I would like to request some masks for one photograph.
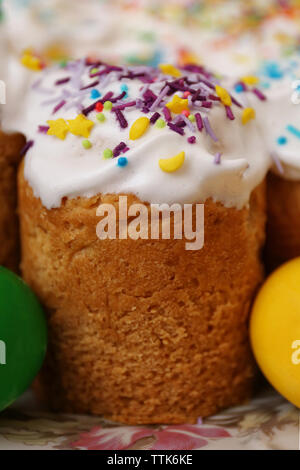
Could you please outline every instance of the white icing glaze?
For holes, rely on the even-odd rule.
[[[217,102],[212,109],[207,112],[212,127],[219,140],[218,144],[214,142],[205,130],[192,132],[186,128],[184,137],[166,127],[161,130],[152,125],[141,138],[135,141],[129,140],[129,129],[134,121],[145,114],[134,107],[124,113],[129,125],[127,129],[121,129],[113,112],[104,112],[108,119],[103,123],[98,122],[94,111],[87,116],[96,123],[89,138],[93,146],[88,151],[82,147],[82,138],[69,133],[64,141],[53,136],[37,133],[38,125],[45,125],[48,119],[74,119],[78,114],[78,109],[64,107],[54,115],[50,115],[55,105],[59,102],[62,89],[73,91],[68,84],[61,86],[53,86],[57,79],[68,76],[68,70],[55,69],[51,72],[47,71],[41,86],[44,91],[40,93],[35,89],[30,92],[24,105],[24,110],[19,110],[18,115],[20,119],[17,125],[26,135],[28,139],[34,139],[34,146],[28,151],[25,161],[25,176],[32,187],[36,197],[40,197],[45,207],[49,208],[58,207],[63,197],[91,196],[100,193],[134,193],[142,200],[152,203],[190,203],[205,200],[210,197],[228,206],[242,207],[248,204],[250,193],[263,179],[270,164],[255,121],[251,121],[244,127],[241,122],[241,110],[236,105],[232,108],[236,117],[233,122],[226,118],[224,106]],[[96,87],[103,95],[108,91],[112,91],[119,95],[121,82],[129,86],[129,97],[125,101],[135,100],[140,94],[140,89],[143,84],[138,80],[119,79],[114,78],[108,85]],[[117,165],[117,159],[103,160],[102,155],[103,149],[108,148],[112,149],[123,140],[130,148],[124,155],[128,160],[128,165],[122,169]],[[186,152],[184,166],[174,173],[166,173],[161,170],[158,163],[159,159],[172,157],[182,151]],[[162,86],[161,74],[159,80],[150,86],[157,95]],[[218,152],[222,152],[221,165],[214,164],[214,155]],[[83,103],[85,107],[93,102],[88,93]],[[195,144],[188,143],[187,138],[191,135],[195,135],[197,140]],[[56,97],[56,102],[45,106],[40,103]],[[51,90],[55,95],[45,94],[45,90]],[[92,79],[85,77],[84,83],[90,83]],[[201,108],[202,117],[206,115],[205,109]],[[192,113],[200,111],[191,108]],[[171,100],[173,96],[168,96],[167,101]],[[152,112],[146,115],[151,118]]]

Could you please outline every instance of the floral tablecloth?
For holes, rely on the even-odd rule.
[[[124,426],[110,423],[98,417],[53,414],[38,408],[31,393],[27,393],[13,406],[0,414],[0,449],[71,450],[126,450],[142,449],[161,450],[189,450],[194,449],[209,450],[218,449],[243,450],[268,449],[299,450],[299,424],[300,412],[271,389],[267,389],[258,395],[246,405],[229,409],[217,415],[203,420],[199,419],[197,425],[145,426]]]

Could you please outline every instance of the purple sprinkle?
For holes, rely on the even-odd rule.
[[[121,153],[124,153],[125,149],[129,149],[128,148],[124,142],[119,142],[121,143],[117,145],[113,151],[113,156],[114,158],[118,157]]]
[[[157,106],[159,106],[159,105],[163,99],[167,94],[169,91],[169,86],[165,86],[156,99],[153,103],[150,108],[150,111],[154,111]]]
[[[49,128],[49,126],[45,126],[39,125],[38,128],[38,132],[40,133],[44,133],[46,134],[48,132]]]
[[[99,80],[97,80],[85,86],[80,88],[81,92],[82,90],[86,90],[88,89],[96,86],[99,85]]]
[[[201,104],[202,107],[207,108],[211,108],[212,106],[212,102],[210,101],[203,101]]]
[[[52,112],[52,114],[54,114],[62,108],[66,103],[66,102],[67,101],[63,100],[55,106]]]
[[[56,87],[57,85],[61,85],[69,82],[70,81],[70,77],[65,77],[67,78],[60,79],[55,82]]]
[[[150,123],[152,124],[156,124],[154,123],[160,118],[160,114],[157,112],[155,112],[150,119]]]
[[[239,102],[236,98],[231,95],[230,94],[231,99],[234,104],[240,108],[243,108],[242,104],[240,103]]]
[[[221,158],[222,154],[219,152],[217,153],[216,154],[214,160],[214,164],[218,165],[221,164]]]
[[[204,125],[205,128],[208,135],[216,142],[218,142],[218,139],[214,133],[211,127],[208,117],[204,117],[203,121]]]
[[[192,136],[188,138],[188,142],[191,144],[194,144],[196,141],[196,137],[194,136]]]
[[[124,90],[121,94],[116,97],[112,98],[110,98],[110,101],[113,103],[115,103],[125,97],[127,93]],[[107,102],[107,99],[106,100]]]
[[[252,90],[255,95],[262,101],[265,101],[267,98],[266,97],[259,89],[255,88]]]
[[[27,152],[34,144],[34,141],[32,140],[28,140],[30,141],[27,141],[23,148],[22,148],[20,152],[20,156],[23,157]]]
[[[171,121],[172,117],[169,109],[165,106],[163,109],[163,113],[166,120],[166,121],[170,122],[168,121]]]
[[[122,129],[124,129],[128,127],[128,123],[124,115],[121,110],[116,110],[115,113],[116,117],[119,122],[120,125]]]
[[[98,100],[97,102],[93,103],[89,106],[86,108],[82,110],[82,114],[85,116],[86,116],[95,109],[98,102],[102,102],[102,100]]]
[[[234,115],[230,106],[225,106],[226,112],[227,117],[231,120],[234,120],[235,119]]]
[[[219,97],[215,96],[216,95],[209,94],[208,98],[213,101],[221,101]]]
[[[129,107],[135,106],[136,105],[136,101],[132,101],[130,102],[121,104],[113,107],[112,110],[113,111],[119,110],[123,110]]]
[[[201,132],[202,131],[204,126],[203,121],[203,120],[200,113],[196,113],[195,115],[196,121],[197,126],[199,131]]]
[[[99,100],[103,103],[106,101],[108,101],[112,98],[113,94],[114,93],[110,91],[106,93],[102,99],[103,100]]]
[[[184,135],[184,131],[181,126],[180,128],[179,126],[174,124],[170,122],[168,122],[168,124],[166,125],[168,125],[170,129],[179,134],[183,136]]]

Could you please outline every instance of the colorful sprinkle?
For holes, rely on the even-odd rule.
[[[255,85],[259,83],[259,78],[255,76],[249,75],[251,76],[243,76],[245,77],[241,78],[241,81],[247,85],[251,86]]]
[[[128,162],[128,159],[125,157],[119,157],[118,159],[118,163],[116,164],[120,167],[124,167],[127,166]]]
[[[286,131],[288,131],[295,136],[300,139],[300,130],[296,128],[296,127],[292,125],[288,125],[286,129],[288,130]]]
[[[243,85],[244,84],[239,83],[237,84],[236,84],[234,88],[237,93],[240,93],[245,91],[245,89]]]
[[[162,72],[163,73],[167,75],[173,76],[173,77],[177,78],[181,76],[181,74],[180,70],[179,70],[171,64],[159,64],[159,67]]]
[[[215,90],[217,95],[220,99],[222,103],[226,106],[231,106],[232,104],[232,100],[230,95],[227,90],[222,87],[218,85],[216,85]]]
[[[136,140],[140,138],[147,130],[149,126],[150,122],[149,118],[145,117],[140,117],[133,123],[130,129],[129,136],[130,140]]]
[[[48,135],[54,136],[62,140],[64,140],[69,130],[69,127],[67,123],[64,119],[60,118],[61,119],[47,121],[49,128],[47,132]]]
[[[188,105],[189,105],[188,100],[189,99],[183,99],[179,97],[179,96],[175,94],[173,97],[171,102],[167,103],[166,107],[172,112],[176,114],[180,114],[181,113],[185,110],[189,110]]]
[[[196,137],[195,136],[191,136],[188,138],[188,142],[191,144],[192,144],[196,143]]]
[[[285,145],[287,142],[287,138],[285,136],[281,136],[277,139],[277,143],[280,145]]]
[[[91,148],[92,146],[91,142],[87,139],[82,141],[82,146],[87,150]]]
[[[21,59],[21,61],[22,65],[31,70],[36,71],[41,71],[44,67],[44,65],[40,59],[29,51],[25,51]]]
[[[91,99],[97,99],[101,97],[101,93],[96,89],[92,89],[94,90],[91,90],[91,94],[90,95]]]
[[[222,154],[219,152],[217,153],[216,154],[214,160],[214,164],[218,165],[221,164],[221,158]]]
[[[87,138],[89,137],[91,130],[94,126],[94,122],[87,119],[84,115],[80,114],[75,118],[77,119],[69,120],[67,121],[69,126],[69,130],[73,135],[80,136]]]
[[[166,159],[160,159],[159,161],[159,165],[162,171],[169,173],[175,172],[181,168],[184,162],[185,158],[185,152],[182,151],[177,155],[173,157]]]
[[[99,122],[104,122],[106,119],[105,115],[102,113],[98,113],[96,117]]]
[[[159,119],[158,119],[155,125],[156,127],[161,129],[165,127],[166,126],[166,122],[161,118]]]
[[[113,105],[111,101],[107,100],[109,101],[105,101],[103,106],[104,108],[104,110],[109,111],[111,110]]]
[[[250,120],[255,119],[256,115],[256,113],[254,109],[252,108],[245,108],[242,113],[242,123],[243,125],[247,124]]]
[[[188,117],[191,122],[195,122],[196,120],[195,115],[191,114],[188,116]]]
[[[105,159],[109,159],[113,157],[113,151],[110,149],[108,148],[104,150],[103,153],[103,158]]]

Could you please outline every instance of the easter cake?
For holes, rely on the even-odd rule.
[[[248,341],[248,314],[253,297],[263,278],[261,255],[265,231],[265,177],[268,167],[268,159],[261,141],[252,109],[245,108],[202,67],[194,65],[179,68],[163,63],[158,69],[144,66],[112,66],[104,63],[79,60],[40,73],[19,113],[19,128],[27,137],[28,150],[19,173],[19,206],[21,230],[23,276],[46,308],[49,332],[49,346],[46,360],[35,386],[37,393],[56,411],[102,414],[113,420],[131,424],[195,422],[199,416],[207,416],[226,406],[241,403],[250,396],[255,375],[255,368]],[[170,220],[182,215],[169,237],[161,238],[161,225],[156,237],[147,237],[142,231],[136,236],[128,236],[132,215],[120,207],[124,197],[130,205],[141,204],[146,212],[148,236],[153,228],[153,220],[148,217],[154,204],[177,205]],[[198,228],[197,215],[204,203],[204,243],[187,250],[186,239],[175,236],[175,229],[183,227],[185,204],[192,207],[192,221]],[[100,217],[99,208],[104,204],[116,210],[116,228],[125,227],[124,236],[106,237],[98,231]]]

